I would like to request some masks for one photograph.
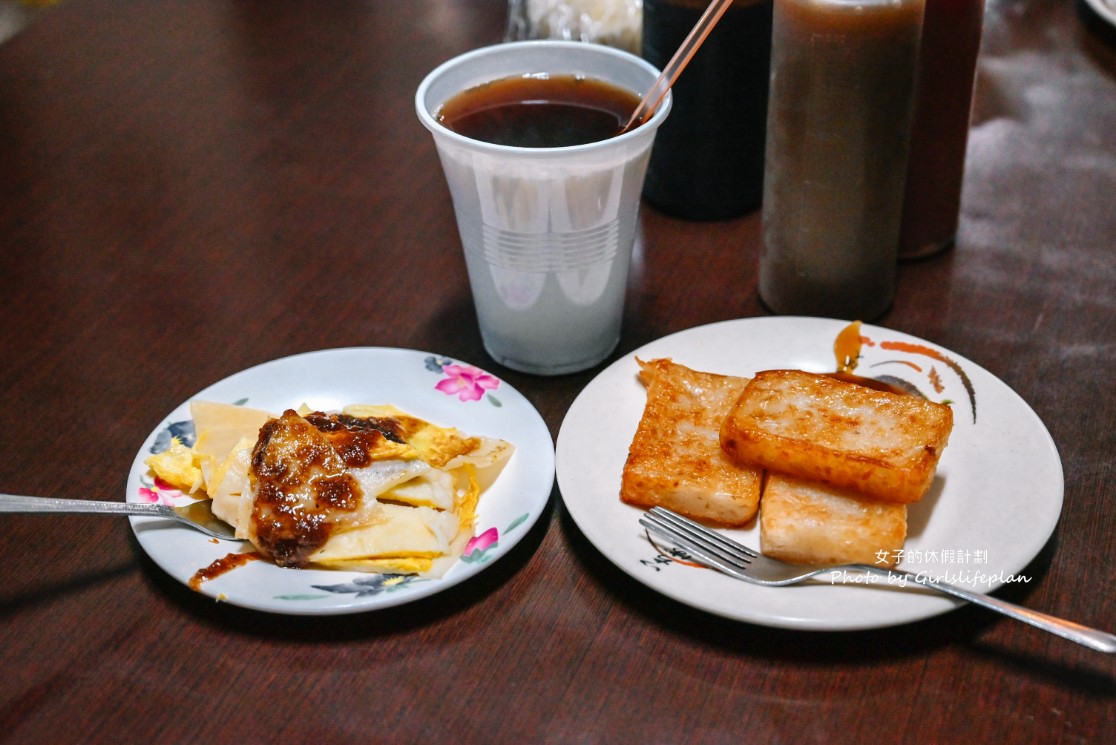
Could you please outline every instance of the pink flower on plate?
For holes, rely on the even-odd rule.
[[[455,363],[443,366],[443,371],[447,377],[436,384],[435,388],[448,395],[457,395],[460,401],[478,401],[484,396],[484,391],[496,389],[501,384],[497,378],[473,366],[461,365]]]
[[[475,536],[468,541],[462,555],[467,559],[476,554],[480,556],[489,548],[498,543],[499,535],[497,528],[492,527],[480,534]]]
[[[156,477],[153,484],[153,488],[141,486],[138,491],[139,496],[143,501],[155,504],[164,504],[174,506],[173,498],[183,496],[181,491],[175,488],[160,478]]]
[[[140,487],[138,493],[141,499],[145,502],[158,504],[160,501],[160,496],[158,492],[152,489],[145,487]]]
[[[138,491],[141,500],[154,504],[161,504],[174,506],[174,502],[167,492],[156,489],[152,489],[145,487],[141,487]],[[173,496],[180,496],[181,493],[174,489]]]

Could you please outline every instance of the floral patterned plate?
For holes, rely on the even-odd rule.
[[[562,425],[557,443],[557,476],[562,497],[575,522],[590,541],[617,566],[647,586],[685,604],[732,619],[776,627],[816,630],[849,630],[890,626],[938,615],[957,607],[960,602],[916,589],[894,587],[850,573],[781,589],[746,584],[687,561],[685,556],[652,542],[639,524],[640,509],[621,503],[618,496],[624,463],[646,401],[636,359],[668,358],[697,370],[748,377],[763,369],[790,368],[829,373],[836,369],[835,339],[848,322],[819,318],[767,317],[729,321],[682,331],[649,344],[612,364],[593,380],[573,403]],[[1014,391],[980,366],[940,347],[894,330],[862,325],[857,375],[884,379],[954,406],[954,427],[929,494],[908,509],[908,537],[898,566],[987,593],[1005,583],[1032,581],[1025,568],[1050,538],[1061,512],[1064,476],[1056,447],[1039,417]],[[754,521],[743,529],[726,532],[747,545],[760,548],[759,528]]]
[[[424,352],[390,348],[349,348],[318,351],[280,359],[239,372],[199,392],[191,399],[236,403],[275,412],[305,404],[319,410],[337,410],[348,404],[389,404],[439,425],[454,426],[468,433],[502,437],[517,448],[496,481],[481,497],[476,534],[462,558],[440,579],[323,570],[282,568],[264,561],[250,561],[197,585],[199,592],[232,604],[268,612],[299,615],[326,615],[359,612],[401,604],[440,592],[475,575],[508,552],[526,534],[545,508],[554,484],[554,448],[548,428],[536,409],[516,389],[479,368]],[[148,518],[130,518],[140,547],[166,572],[188,586],[197,572],[230,555],[251,552],[250,543],[217,542],[170,521]],[[177,408],[148,436],[133,463],[127,486],[127,501],[187,504],[191,499],[154,478],[143,462],[152,453],[164,450],[174,435],[190,445],[194,435],[188,400]],[[225,564],[240,564],[234,555]]]

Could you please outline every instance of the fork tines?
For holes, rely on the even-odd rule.
[[[725,571],[744,571],[757,555],[754,551],[726,538],[694,521],[661,507],[654,507],[639,518],[640,523],[649,530],[667,539],[677,547],[692,554],[699,559]]]

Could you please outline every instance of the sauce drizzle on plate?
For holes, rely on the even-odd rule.
[[[879,391],[904,395],[910,395],[910,391],[900,387],[881,380],[861,376],[854,373],[859,361],[862,343],[862,338],[860,334],[861,321],[854,321],[840,331],[835,339],[834,348],[837,364],[837,370],[833,373],[829,373],[828,377],[856,384]]]
[[[216,578],[234,569],[253,561],[263,559],[259,552],[246,552],[244,553],[231,553],[213,562],[208,566],[197,571],[188,582],[188,586],[197,592],[203,582]]]

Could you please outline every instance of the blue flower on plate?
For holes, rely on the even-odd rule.
[[[337,594],[355,594],[357,598],[373,596],[400,589],[420,580],[413,575],[391,574],[374,574],[356,578],[351,581],[332,585],[312,585],[316,589]]]
[[[187,447],[193,447],[196,438],[193,420],[186,420],[171,423],[157,435],[150,449],[150,453],[157,454],[165,451],[171,447],[172,438],[176,438]]]

